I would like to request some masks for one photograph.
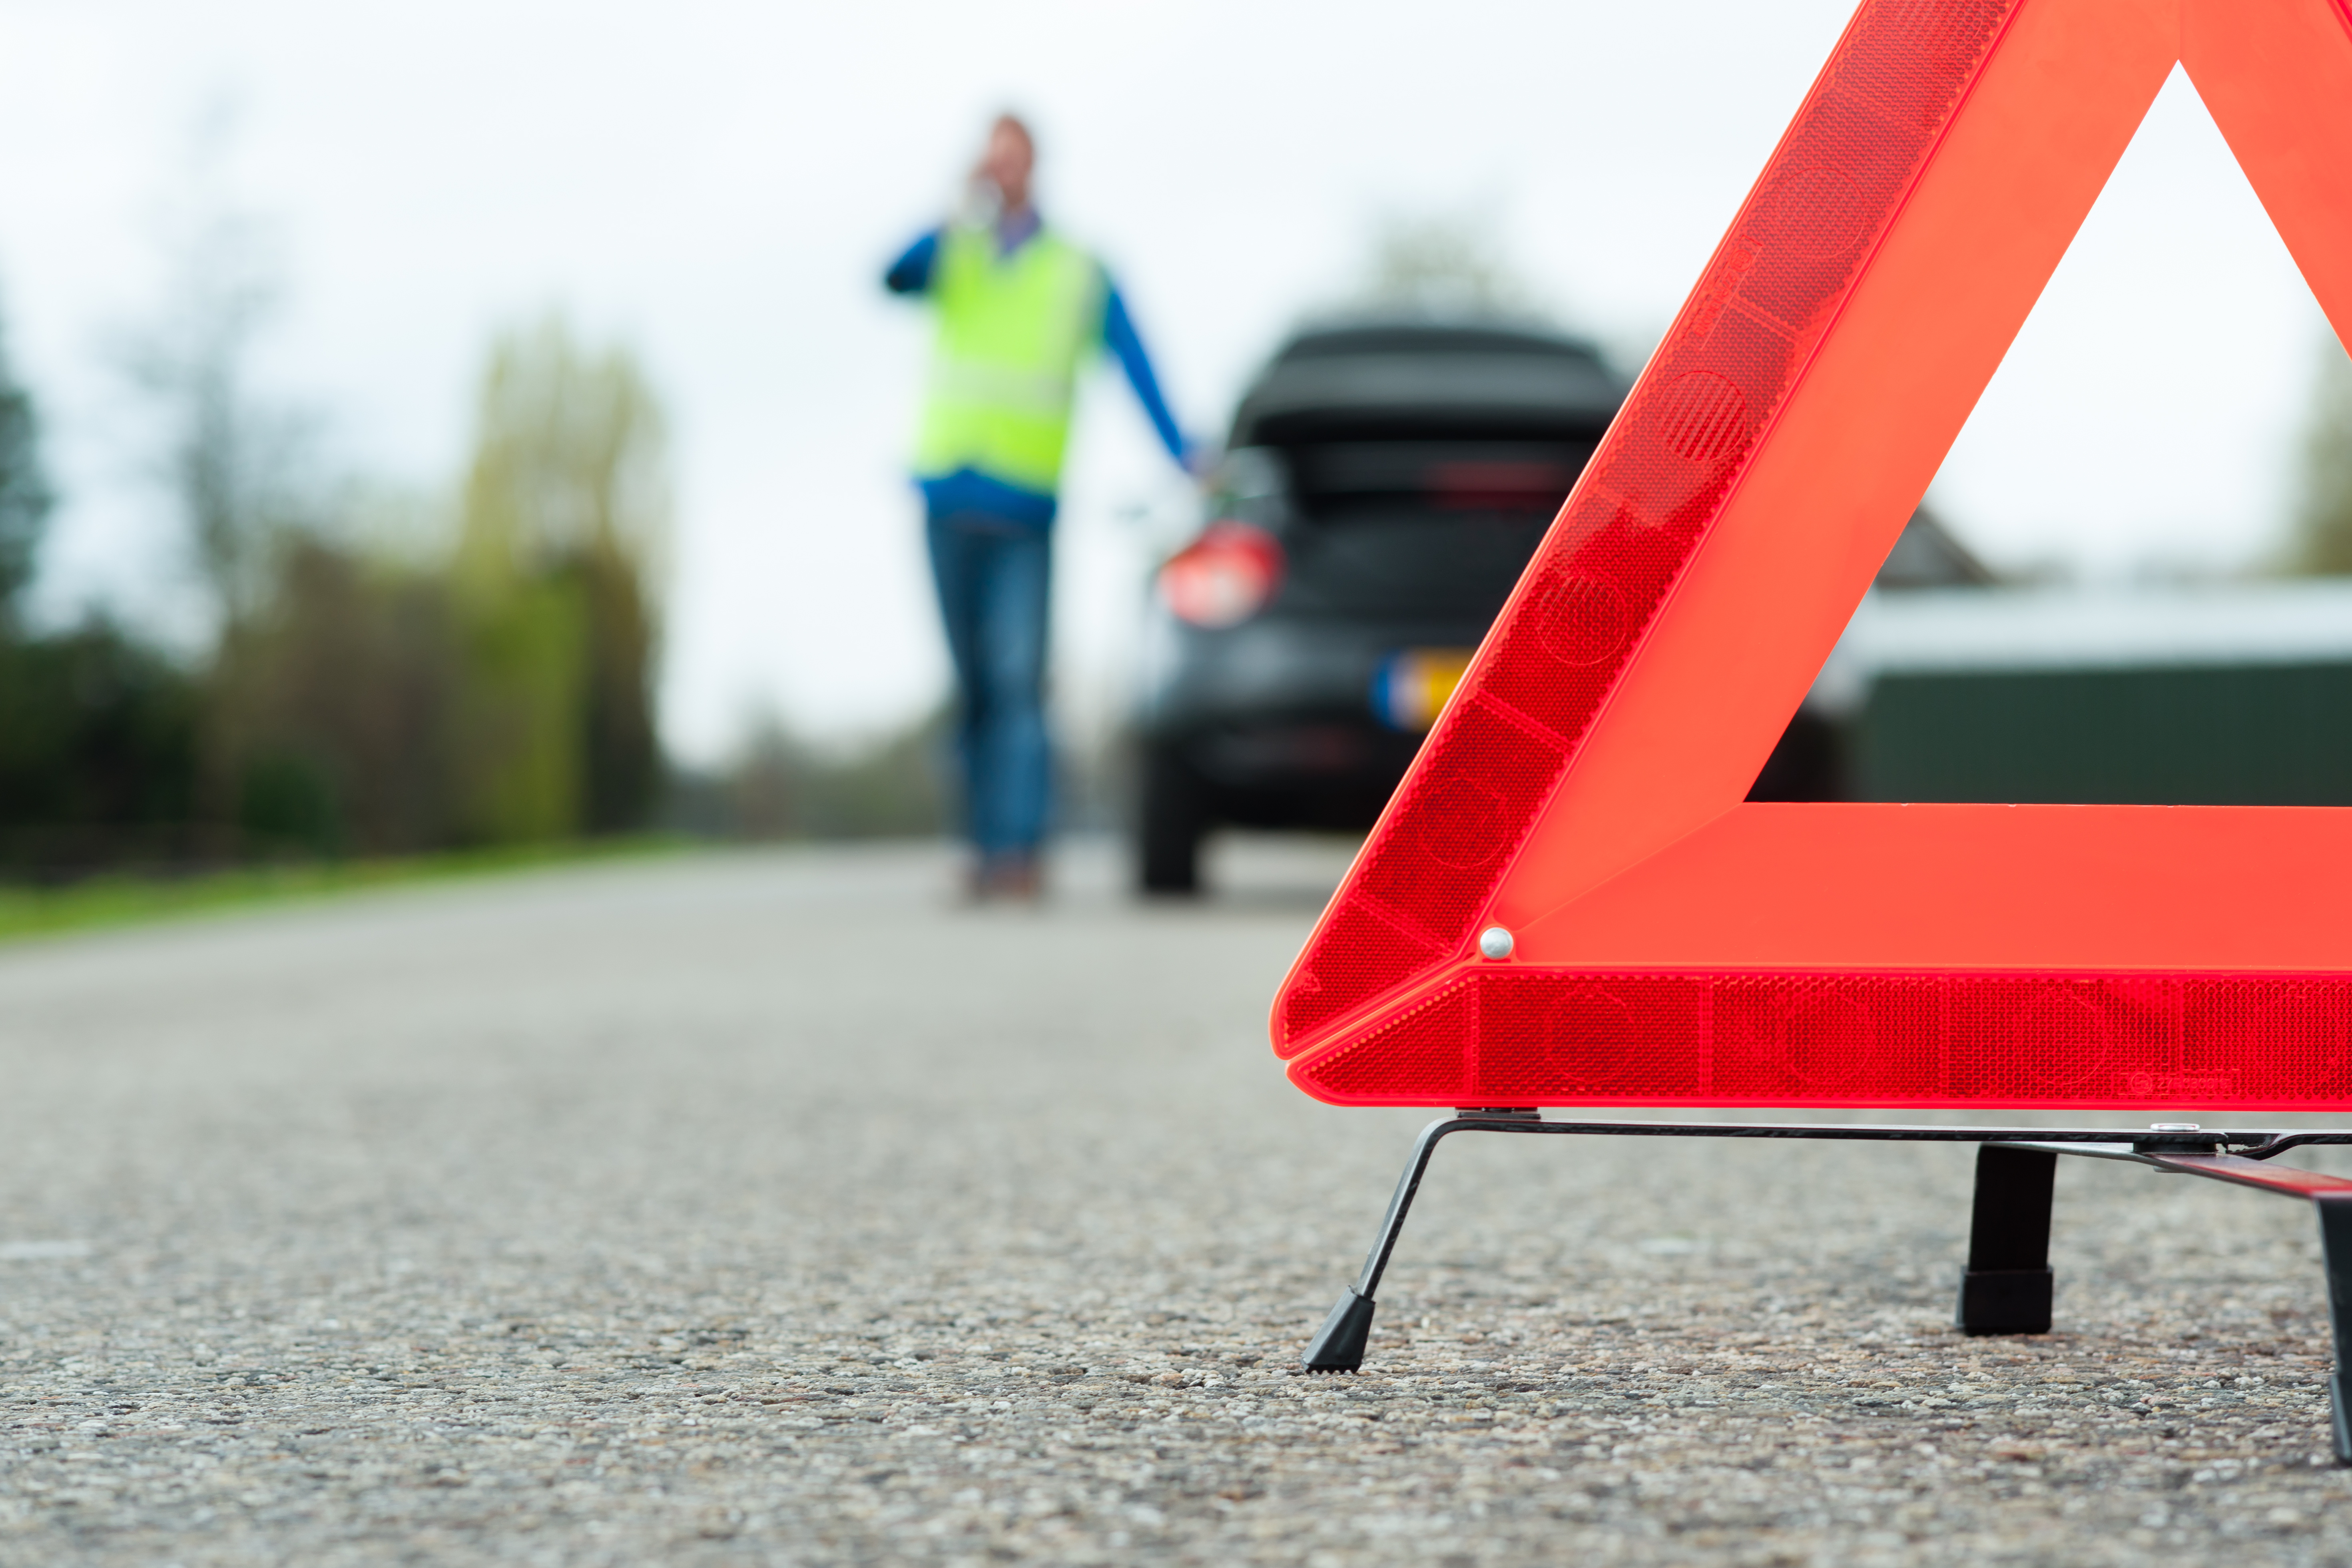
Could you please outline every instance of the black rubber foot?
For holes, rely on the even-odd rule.
[[[1302,1358],[1302,1364],[1309,1373],[1354,1372],[1361,1366],[1377,1303],[1349,1289],[1343,1293]]]
[[[2336,1373],[2329,1378],[2334,1447],[2337,1462],[2342,1465],[2352,1465],[2352,1385],[2347,1385],[2346,1373]]]
[[[2018,1270],[1964,1270],[1954,1325],[1967,1334],[1977,1335],[2047,1333],[2051,1329],[2053,1286],[2053,1270],[2046,1268]]]

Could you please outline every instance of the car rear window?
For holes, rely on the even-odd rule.
[[[1423,352],[1287,354],[1278,359],[1254,384],[1237,409],[1229,447],[1416,438],[1560,440],[1598,437],[1615,415],[1624,389],[1598,361],[1581,353]]]

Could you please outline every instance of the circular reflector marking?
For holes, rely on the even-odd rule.
[[[1664,390],[1662,437],[1670,448],[1686,459],[1702,464],[1713,463],[1734,451],[1745,436],[1746,397],[1730,380],[1711,371],[1696,370],[1677,376]]]
[[[1428,856],[1441,864],[1457,869],[1474,869],[1490,863],[1508,847],[1504,827],[1508,819],[1507,803],[1496,792],[1480,781],[1458,773],[1439,781],[1421,795],[1419,802]]]
[[[1590,1092],[1608,1089],[1626,1079],[1636,1029],[1628,1006],[1615,995],[1597,989],[1578,989],[1561,999],[1550,1011],[1544,1032],[1549,1066],[1562,1087]]]
[[[1629,637],[1633,616],[1623,594],[1613,584],[1596,576],[1575,574],[1563,577],[1548,594],[1539,624],[1543,647],[1552,657],[1571,667],[1587,668],[1603,663],[1621,650]]]
[[[1834,258],[1860,243],[1878,208],[1853,182],[1828,169],[1817,166],[1798,172],[1775,195],[1769,206],[1772,226],[1794,251],[1810,258]]]
[[[1823,1092],[1885,1078],[1885,1065],[1877,1059],[1876,1031],[1870,1010],[1853,997],[1830,993],[1814,994],[1794,1001],[1781,1019],[1781,1044],[1789,1068],[1805,1087]]]
[[[2017,1052],[2028,1085],[2038,1092],[2053,1094],[2080,1089],[2106,1090],[2113,1068],[2109,1020],[2095,1001],[2067,987],[2044,988],[2018,1013],[2015,1026]]]

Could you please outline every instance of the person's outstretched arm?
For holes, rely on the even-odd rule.
[[[891,292],[903,295],[926,293],[929,289],[939,245],[939,232],[933,229],[923,234],[888,268],[884,279],[886,288]]]
[[[1107,280],[1103,337],[1106,347],[1118,358],[1135,393],[1168,452],[1180,465],[1189,467],[1189,453],[1185,439],[1167,405],[1147,353],[1117,287]]]

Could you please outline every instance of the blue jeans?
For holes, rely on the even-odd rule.
[[[1044,705],[1051,530],[967,511],[926,519],[931,566],[958,687],[956,744],[968,837],[983,855],[1034,852],[1043,837],[1050,803],[1050,751]]]

